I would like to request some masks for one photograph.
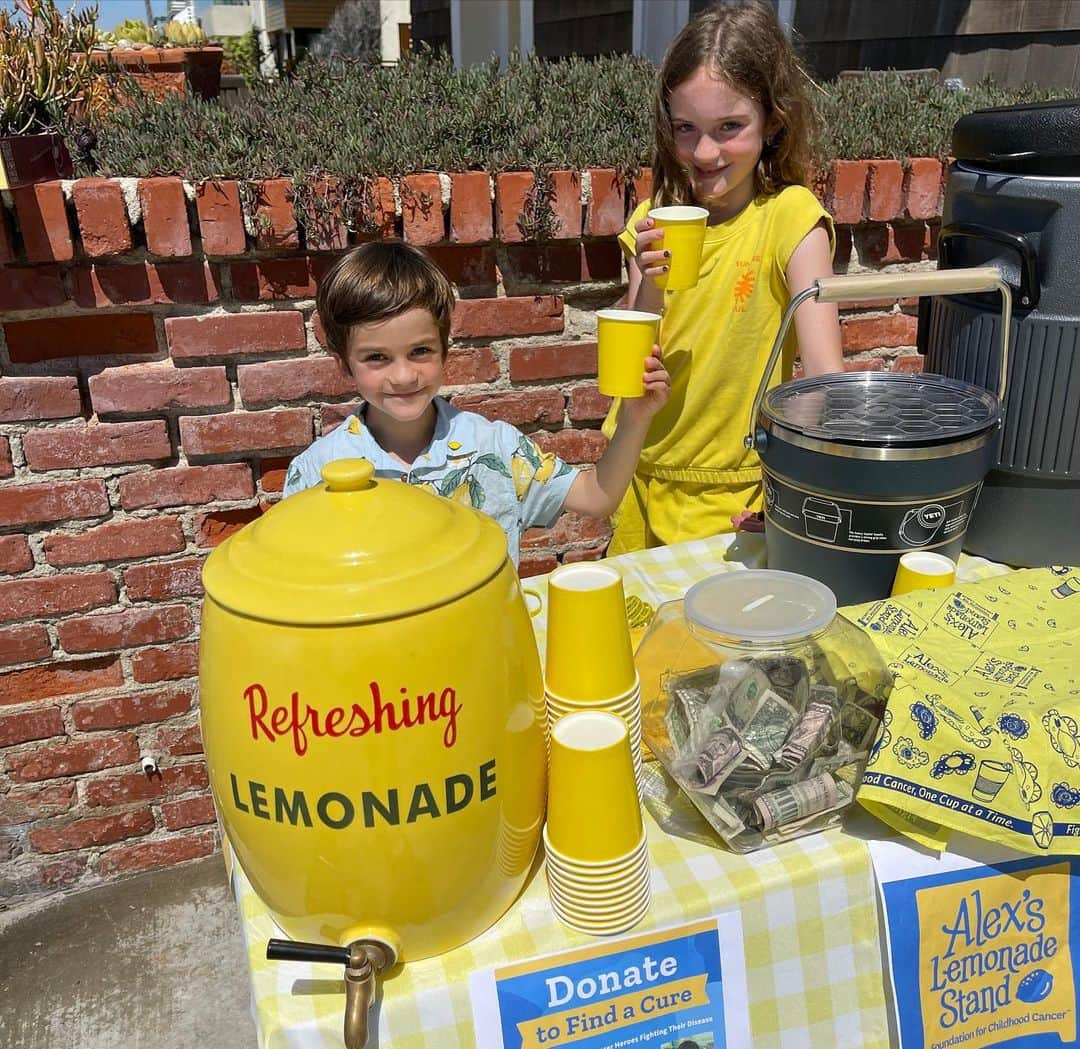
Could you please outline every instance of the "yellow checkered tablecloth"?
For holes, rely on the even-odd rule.
[[[696,833],[686,834],[688,816],[680,812],[683,834],[671,836],[647,814],[654,904],[634,934],[737,908],[742,918],[753,1047],[873,1049],[890,1045],[874,879],[867,844],[853,824],[742,857],[722,850],[700,817]],[[497,924],[467,945],[442,956],[402,965],[383,981],[374,1020],[381,1049],[449,1049],[475,1045],[468,985],[469,973],[597,941],[562,927],[552,915],[542,871],[538,862],[522,896]],[[344,1000],[342,971],[335,966],[265,960],[266,940],[283,935],[239,869],[232,870],[252,979],[253,1009],[262,1049],[341,1049]],[[724,536],[612,558],[623,575],[625,591],[653,605],[682,597],[689,585],[716,572],[764,566],[764,543],[759,535]],[[963,582],[1009,571],[982,559],[963,557],[957,574]],[[542,651],[546,622],[546,577],[524,583],[540,597],[542,608],[533,621]],[[653,763],[645,766],[645,795],[659,798],[667,791],[662,771]],[[862,826],[872,833],[885,833],[865,817]]]

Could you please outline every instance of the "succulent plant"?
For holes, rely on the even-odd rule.
[[[57,132],[72,121],[86,122],[95,118],[108,106],[108,87],[89,55],[95,43],[97,7],[61,14],[53,0],[15,0],[14,12],[0,8],[0,135]]]
[[[200,26],[192,22],[182,22],[173,20],[166,23],[164,29],[165,39],[170,44],[185,47],[203,47],[207,45],[208,41],[207,35]]]
[[[117,42],[117,46],[132,45],[137,46],[156,46],[162,38],[162,34],[142,20],[138,19],[128,19],[114,27],[109,37]]]

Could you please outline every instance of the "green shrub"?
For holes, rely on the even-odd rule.
[[[254,84],[247,96],[229,108],[185,96],[141,100],[117,110],[97,128],[96,173],[108,176],[180,175],[188,179],[293,177],[302,183],[329,174],[355,183],[375,174],[397,175],[420,170],[549,170],[557,168],[613,167],[627,173],[649,163],[650,133],[647,106],[655,67],[643,59],[630,56],[554,61],[515,58],[502,72],[494,62],[457,71],[445,55],[410,56],[396,68],[306,59],[292,78]],[[948,91],[933,78],[911,78],[886,74],[825,84],[813,92],[822,130],[818,145],[823,164],[835,158],[934,156],[948,153],[952,126],[961,114],[986,106],[1049,97],[1053,92],[980,84],[965,92]]]
[[[986,80],[962,91],[946,89],[935,77],[880,73],[828,83],[813,96],[820,126],[818,154],[827,160],[943,156],[949,154],[952,128],[961,116],[979,109],[1063,97],[1069,94],[1027,85],[1012,89]]]
[[[237,36],[223,36],[215,37],[214,42],[223,47],[224,59],[232,61],[238,75],[242,76],[248,85],[258,83],[261,77],[261,67],[265,54],[261,46],[258,30],[254,28],[247,33]]]

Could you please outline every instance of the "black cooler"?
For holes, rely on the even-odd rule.
[[[949,171],[939,245],[940,269],[996,265],[1013,291],[1013,306],[1003,428],[999,455],[984,485],[963,546],[969,552],[1014,565],[1033,566],[1051,563],[1080,563],[1080,99],[977,111],[959,120],[954,130],[952,151],[957,159]],[[989,294],[926,299],[919,327],[919,347],[926,355],[926,370],[997,391],[1001,352],[997,295]]]

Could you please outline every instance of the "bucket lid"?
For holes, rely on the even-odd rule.
[[[376,478],[373,464],[363,458],[335,460],[322,468],[322,483],[289,497],[224,542],[209,556],[202,573],[207,596],[230,610],[260,620],[292,624],[338,624],[394,618],[445,604],[481,585],[498,572],[508,557],[506,535],[494,520],[473,509],[395,480]]]
[[[799,574],[775,570],[747,570],[719,574],[701,581],[690,588],[685,597],[684,614],[691,624],[721,639],[760,644],[792,642],[814,635],[829,625],[835,617],[837,605],[833,592],[823,583]]]
[[[763,401],[762,414],[772,422],[805,436],[847,444],[870,445],[922,446],[956,442],[985,432],[998,424],[1001,408],[997,396],[985,389],[939,375],[861,372],[817,376],[788,382],[770,391]]]
[[[1020,175],[1075,176],[1080,155],[1080,99],[1066,99],[991,108],[975,111],[960,118],[952,131],[952,153],[959,161],[982,169]]]

